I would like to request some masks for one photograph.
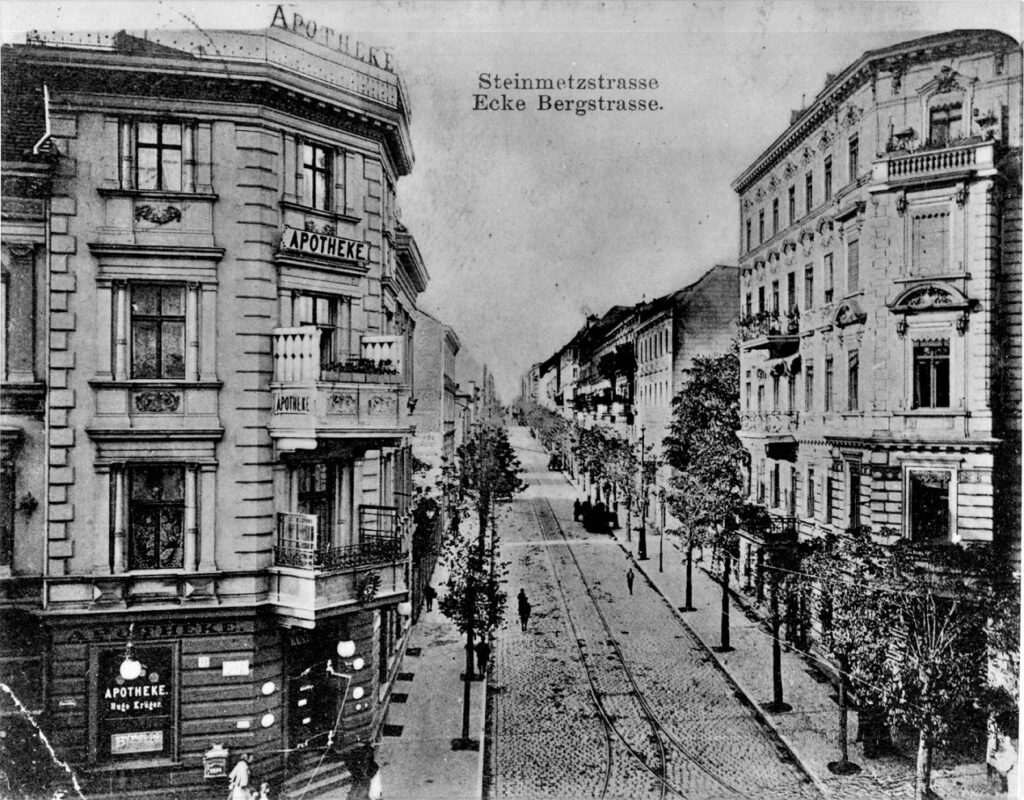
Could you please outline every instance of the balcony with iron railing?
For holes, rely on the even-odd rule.
[[[405,380],[404,337],[393,335],[365,335],[361,337],[358,354],[348,357],[334,355],[327,339],[330,333],[316,325],[275,329],[273,336],[274,375],[271,386],[272,398],[270,433],[282,450],[310,448],[318,437],[402,436],[410,432],[407,404],[409,387]]]
[[[295,621],[313,621],[318,614],[344,605],[369,604],[404,598],[406,592],[411,522],[409,515],[402,517],[395,506],[360,505],[355,541],[340,545],[332,539],[331,532],[322,530],[316,515],[282,512],[277,514],[277,531],[270,591],[271,602],[280,616]]]
[[[766,350],[769,358],[777,358],[791,355],[797,351],[799,344],[800,315],[798,308],[794,307],[787,312],[773,311],[768,310],[743,316],[739,322],[739,332],[743,351]]]

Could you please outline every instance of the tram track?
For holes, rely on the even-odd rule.
[[[555,546],[544,547],[551,559],[569,625],[575,638],[582,665],[587,676],[594,704],[605,726],[609,745],[609,761],[606,772],[605,791],[613,768],[611,753],[611,738],[613,734],[622,742],[630,756],[641,764],[644,771],[657,780],[661,800],[669,793],[682,798],[697,797],[674,782],[670,774],[672,766],[684,771],[692,766],[715,786],[716,796],[747,798],[752,797],[704,763],[700,755],[682,742],[666,727],[646,698],[616,638],[597,594],[572,549],[570,540],[554,512],[548,499],[535,497],[530,501],[540,535],[549,545],[563,544],[567,557],[559,559],[563,565],[562,576],[568,568],[576,575],[595,612],[594,618],[600,625],[597,636],[592,635],[590,646],[580,634],[581,622],[573,619],[567,597],[556,567]],[[629,743],[614,712],[609,712],[609,706],[622,706],[620,698],[626,696],[635,716],[650,733],[647,745],[642,742]],[[602,686],[602,675],[606,683],[625,680],[627,692],[607,692]]]

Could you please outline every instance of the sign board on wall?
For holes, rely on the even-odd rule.
[[[365,262],[369,254],[369,243],[316,232],[285,227],[282,234],[281,247],[282,252],[293,252],[317,257],[349,262]]]
[[[149,757],[171,754],[171,749],[174,694],[174,677],[173,648],[169,646],[136,647],[134,655],[142,665],[141,675],[134,680],[125,680],[120,674],[120,666],[124,658],[124,649],[108,650],[100,653],[97,687],[98,735],[98,748],[100,757],[125,758],[143,755]]]

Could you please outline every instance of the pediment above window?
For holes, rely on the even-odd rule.
[[[862,309],[859,304],[854,298],[841,303],[837,309],[833,317],[834,324],[838,327],[842,328],[853,324],[862,323],[866,320],[867,314]]]
[[[895,313],[917,313],[937,311],[970,310],[976,303],[950,284],[933,282],[922,285],[913,286],[903,291],[889,306],[890,310]]]

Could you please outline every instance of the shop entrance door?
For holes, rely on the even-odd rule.
[[[315,640],[299,646],[293,646],[290,656],[290,671],[288,692],[289,714],[288,726],[289,736],[288,750],[296,753],[307,751],[320,753],[330,744],[335,749],[340,749],[342,745],[340,710],[342,706],[345,681],[327,671],[329,657],[320,641]]]

